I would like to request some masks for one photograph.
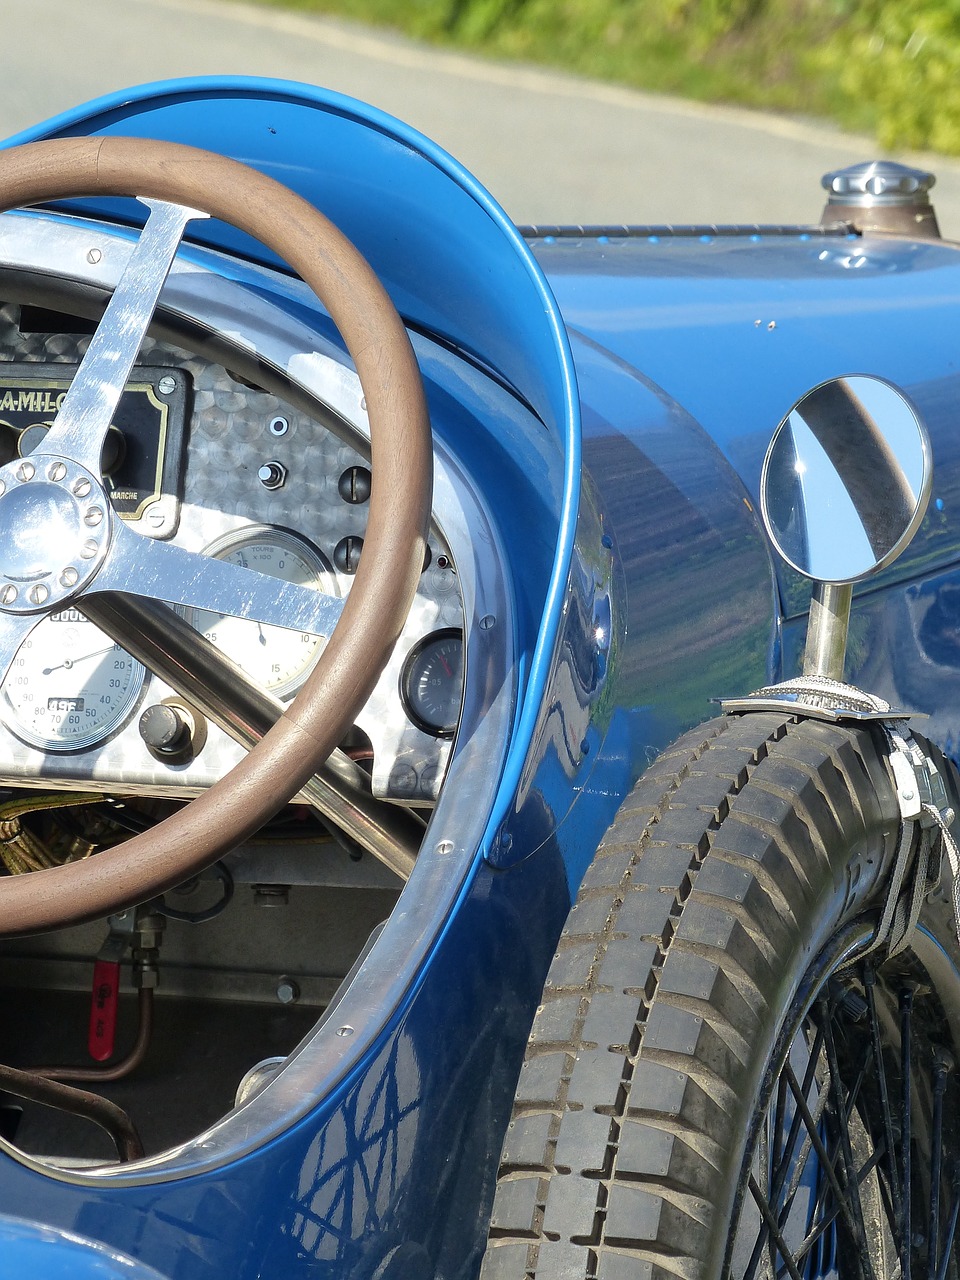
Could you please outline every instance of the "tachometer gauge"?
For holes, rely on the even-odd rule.
[[[288,697],[302,685],[319,656],[325,641],[320,636],[191,608],[186,615],[188,621],[258,684],[280,698]],[[320,590],[329,595],[338,595],[336,578],[329,562],[318,550],[294,533],[264,525],[244,527],[218,539],[205,549],[206,554],[279,579]]]
[[[0,715],[13,733],[26,743],[46,751],[67,751],[88,748],[107,737],[126,720],[136,704],[145,681],[146,669],[77,610],[69,607],[42,620],[21,645],[9,669],[0,694]]]
[[[423,731],[437,737],[451,737],[455,731],[459,715],[463,683],[463,636],[458,629],[444,629],[428,635],[412,649],[406,660],[401,677],[401,697],[408,716]]]

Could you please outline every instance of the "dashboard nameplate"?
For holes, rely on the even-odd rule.
[[[108,467],[106,482],[116,514],[142,533],[155,538],[169,538],[176,530],[179,516],[185,428],[191,390],[190,373],[175,366],[137,366],[120,400],[112,425],[121,435],[108,438],[108,448],[113,442],[116,464]],[[0,462],[7,462],[20,453],[31,453],[42,440],[42,429],[51,425],[79,366],[52,362],[18,362],[4,364],[0,373]]]

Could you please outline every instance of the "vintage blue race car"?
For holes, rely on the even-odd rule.
[[[834,175],[822,226],[517,228],[471,176],[425,138],[369,107],[301,84],[213,78],[140,88],[75,110],[10,141],[0,163],[0,861],[0,1276],[277,1280],[602,1280],[958,1276],[960,958],[953,764],[960,749],[960,258],[938,236],[924,175],[886,165]]]

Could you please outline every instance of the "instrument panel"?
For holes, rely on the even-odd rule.
[[[117,513],[139,532],[335,595],[347,595],[362,552],[370,485],[369,465],[360,451],[309,413],[232,375],[220,365],[149,338],[114,421],[103,461]],[[22,645],[0,690],[0,782],[103,788],[185,798],[213,784],[244,752],[213,724],[191,758],[156,758],[140,730],[141,716],[172,698],[175,692],[116,645],[77,609],[67,608],[40,623]],[[431,803],[437,794],[456,725],[462,692],[463,613],[456,571],[447,543],[432,531],[417,597],[394,655],[356,722],[376,796],[404,803]],[[89,339],[56,313],[0,306],[0,349],[14,358],[0,367],[0,452],[27,454],[39,444]],[[183,610],[185,619],[265,688],[284,701],[294,696],[323,650],[318,636],[196,610]]]

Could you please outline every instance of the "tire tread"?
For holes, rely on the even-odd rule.
[[[538,1115],[536,1213],[529,1212],[529,1186],[515,1232],[504,1214],[496,1215],[483,1280],[501,1280],[505,1247],[525,1246],[523,1274],[551,1280],[615,1280],[699,1276],[717,1248],[715,1189],[746,1125],[743,1091],[729,1083],[748,1075],[758,1030],[766,1021],[797,932],[797,919],[810,913],[839,876],[836,849],[852,833],[885,833],[896,825],[877,801],[883,765],[868,759],[873,743],[865,732],[770,714],[710,722],[686,735],[657,759],[631,794],[597,852],[557,948],[521,1075],[517,1109],[504,1149],[501,1179],[515,1178],[520,1123]],[[564,1045],[556,1041],[559,1026],[570,1036]]]

